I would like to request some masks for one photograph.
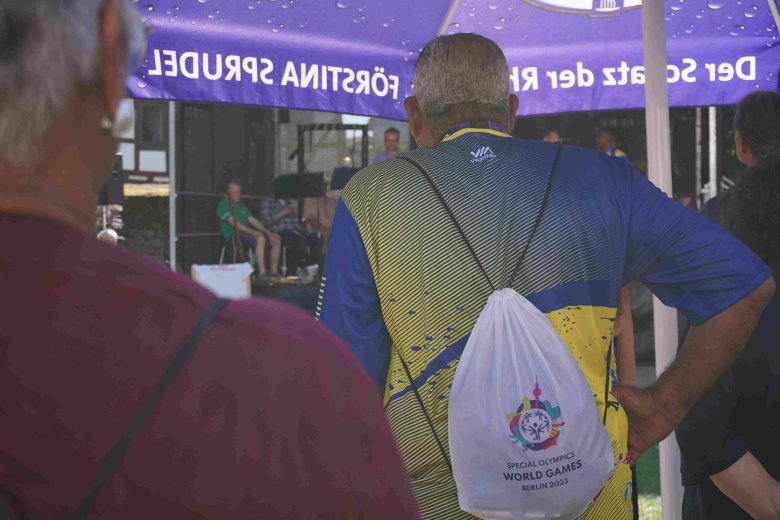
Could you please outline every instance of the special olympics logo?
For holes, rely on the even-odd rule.
[[[520,433],[525,440],[532,443],[536,443],[546,441],[550,436],[552,430],[551,425],[551,419],[545,410],[541,409],[531,409],[522,413],[520,421]]]
[[[585,14],[595,17],[600,16],[610,16],[619,15],[625,10],[641,7],[642,0],[524,0],[529,4],[549,10],[566,13]]]
[[[537,381],[533,393],[535,399],[524,398],[522,403],[515,412],[509,414],[511,438],[515,444],[520,444],[524,451],[530,450],[535,451],[546,450],[557,444],[557,440],[560,434],[560,429],[565,423],[560,421],[561,417],[560,407],[554,405],[548,401],[541,400],[542,390]]]

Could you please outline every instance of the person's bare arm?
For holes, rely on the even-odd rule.
[[[265,226],[259,220],[252,216],[248,216],[248,222],[254,227],[261,232],[265,233],[269,232]]]
[[[236,223],[235,219],[230,215],[226,220],[233,228],[237,227],[240,232],[247,233],[254,236],[258,236],[258,231],[255,230],[240,223]],[[250,217],[250,222],[251,224],[252,217]]]
[[[635,346],[634,332],[632,314],[630,292],[628,287],[623,287],[620,292],[620,297],[617,309],[614,331],[615,349],[615,356],[617,368],[617,374],[618,380],[621,385],[636,385],[636,369]]]
[[[780,518],[780,483],[772,478],[758,460],[748,451],[742,458],[725,470],[710,477],[713,482],[719,489],[753,518],[757,520],[775,520]]]
[[[646,389],[640,389],[630,386],[621,386],[614,389],[614,393],[627,413],[629,421],[629,456],[636,461],[646,449],[658,443],[670,434],[694,404],[739,355],[773,293],[776,286],[772,276],[738,302],[699,326],[692,327],[683,347],[675,360],[654,385]]]

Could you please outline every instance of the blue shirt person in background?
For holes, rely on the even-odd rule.
[[[385,131],[384,136],[385,151],[377,154],[371,164],[376,164],[380,162],[398,157],[401,153],[399,148],[400,138],[400,131],[394,127],[390,127]]]
[[[686,520],[727,518],[731,520],[780,517],[780,451],[777,446],[780,427],[780,296],[775,294],[763,314],[747,345],[735,362],[694,407],[675,431],[681,449],[684,491],[683,516]],[[710,214],[726,229],[741,240],[773,268],[776,277],[780,272],[780,94],[772,92],[754,92],[745,97],[738,107],[734,123],[738,157],[747,167],[735,185],[710,206]]]

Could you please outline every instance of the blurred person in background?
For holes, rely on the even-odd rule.
[[[683,517],[687,520],[712,519],[780,519],[780,450],[776,447],[780,428],[780,297],[776,293],[765,310],[746,346],[735,362],[693,408],[677,429],[676,436],[681,449],[684,492]],[[780,93],[762,91],[749,94],[739,104],[734,123],[738,158],[747,168],[732,188],[722,194],[709,208],[715,220],[749,247],[772,268],[775,278],[780,274]]]
[[[144,30],[133,2],[126,0],[6,0],[0,3],[0,236],[7,246],[0,253],[0,293],[5,299],[0,344],[0,518],[22,519],[45,518],[417,518],[416,505],[374,387],[343,344],[299,310],[261,299],[227,303],[156,261],[103,244],[94,237],[95,198],[112,170],[118,134],[127,120],[120,108],[127,76],[144,55]]]
[[[605,153],[611,157],[627,157],[625,153],[621,149],[617,148],[614,131],[612,129],[605,127],[598,127],[595,132],[595,143],[598,150]]]
[[[100,231],[97,235],[97,239],[105,243],[116,246],[118,244],[119,238],[118,234],[112,229],[105,229]]]
[[[554,143],[564,143],[560,132],[556,128],[551,128],[546,131],[543,137],[543,141]]]
[[[400,131],[394,127],[390,127],[385,131],[384,136],[385,151],[376,155],[372,163],[372,164],[376,164],[380,162],[398,157],[401,152],[399,148],[400,138]]]

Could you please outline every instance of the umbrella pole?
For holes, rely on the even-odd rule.
[[[672,192],[670,131],[667,68],[666,33],[663,1],[643,2],[642,16],[645,73],[646,119],[649,179],[669,196]],[[681,518],[682,492],[680,473],[680,453],[673,435],[661,442],[660,451],[662,510],[664,520],[677,520]],[[660,374],[674,360],[678,340],[676,310],[665,306],[655,297],[653,304],[656,373]]]
[[[176,117],[176,109],[175,102],[169,100],[168,105],[169,112],[168,125],[169,132],[168,155],[169,195],[169,266],[173,271],[177,271],[177,220],[176,201],[177,197],[176,174],[176,130],[177,126]]]

